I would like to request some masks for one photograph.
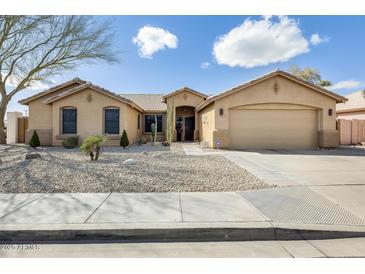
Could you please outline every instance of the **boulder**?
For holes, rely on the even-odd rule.
[[[141,154],[147,156],[148,154],[148,152],[144,151],[142,151]]]
[[[38,153],[28,153],[26,154],[25,155],[25,159],[29,160],[30,159],[42,158],[40,157],[42,156]]]
[[[154,158],[163,158],[164,157],[162,153],[156,153],[151,156]]]
[[[124,161],[121,163],[124,165],[133,165],[137,163],[137,161],[133,159],[128,159]]]

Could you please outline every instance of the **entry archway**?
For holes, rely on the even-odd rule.
[[[194,141],[195,119],[195,108],[191,106],[178,106],[180,107],[176,107],[175,118],[176,116],[175,123],[176,137],[176,141]]]

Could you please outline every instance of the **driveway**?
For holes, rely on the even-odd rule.
[[[352,185],[365,184],[365,149],[359,148],[340,148],[331,150],[315,150],[311,151],[289,150],[272,150],[250,151],[220,151],[225,157],[239,165],[246,168],[254,174],[263,179],[266,183],[275,184],[280,187],[285,186],[296,186],[300,185],[311,186],[334,185]]]

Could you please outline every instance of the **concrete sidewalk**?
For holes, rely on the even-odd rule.
[[[240,193],[232,192],[213,193],[203,192],[197,193],[68,193],[46,194],[0,194],[0,224],[69,224],[122,223],[183,223],[206,222],[263,222],[268,220],[263,215],[250,205]]]
[[[311,189],[307,187],[291,187],[289,188],[275,188],[255,191],[239,192],[224,192],[210,193],[206,192],[184,193],[69,193],[47,194],[0,194],[0,239],[4,242],[38,240],[86,240],[91,239],[100,240],[177,241],[194,240],[238,240],[315,239],[345,237],[365,237],[365,204],[361,194],[364,189],[345,190],[340,188],[328,191],[324,189]]]

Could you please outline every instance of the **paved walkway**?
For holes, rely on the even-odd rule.
[[[263,222],[267,220],[263,215],[254,208],[247,201],[240,193],[212,193],[203,192],[199,193],[69,193],[47,194],[0,194],[0,224],[73,224],[96,223],[180,223],[185,222],[189,223],[200,222]]]
[[[183,193],[69,193],[47,194],[0,194],[0,225],[35,224],[130,224],[136,223],[173,224],[202,224],[206,226],[228,223],[233,224],[252,223],[267,225],[274,223],[282,223],[299,226],[305,224],[355,226],[365,226],[365,202],[363,198],[365,193],[365,188],[361,186],[354,186],[354,189],[346,189],[338,187],[329,191],[323,187],[314,189],[306,187],[274,188],[255,191],[237,192],[205,192]]]
[[[241,167],[254,174],[265,182],[270,185],[285,186],[293,184],[296,185],[297,183],[288,174],[284,174],[272,168],[256,153],[250,153],[239,151],[220,150],[208,149],[207,148],[203,149],[200,148],[197,143],[182,143],[183,151],[184,149],[185,154],[190,155],[200,156],[205,155],[221,155],[225,157],[229,160]]]

